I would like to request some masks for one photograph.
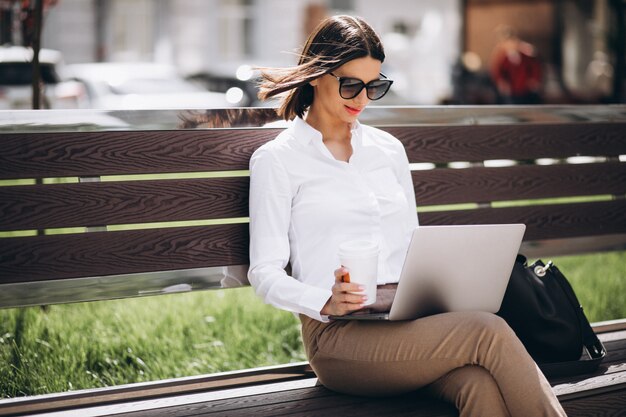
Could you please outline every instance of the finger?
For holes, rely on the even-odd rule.
[[[341,267],[334,271],[335,277],[335,281],[338,282],[342,282],[345,275],[348,274],[348,270],[344,267]]]
[[[334,293],[332,297],[334,301],[338,304],[349,304],[353,305],[358,304],[362,304],[366,302],[367,298],[365,294],[357,294],[345,292],[338,293]]]
[[[365,303],[369,300],[365,294],[359,294],[343,292],[338,293],[334,293],[333,296],[335,303],[342,303],[354,305],[360,305]]]
[[[361,293],[365,291],[365,287],[359,284],[355,283],[351,283],[339,282],[341,283],[336,283],[333,287],[333,292],[338,292]]]
[[[347,304],[356,305],[361,305],[365,303],[368,299],[366,295],[348,293],[344,293],[343,296],[343,302]]]

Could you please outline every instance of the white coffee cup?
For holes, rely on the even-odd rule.
[[[364,293],[367,297],[367,301],[363,305],[368,305],[372,304],[376,301],[379,247],[377,242],[369,240],[352,240],[344,242],[339,245],[339,257],[342,266],[348,269],[350,276],[350,282],[359,284],[365,287]]]

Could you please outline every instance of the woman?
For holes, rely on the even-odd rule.
[[[277,138],[258,149],[251,158],[250,223],[251,242],[249,279],[256,291],[266,302],[299,315],[307,356],[321,383],[332,390],[359,395],[392,395],[425,387],[435,396],[454,403],[462,416],[556,416],[565,414],[549,385],[511,329],[497,316],[485,313],[447,313],[411,321],[397,322],[331,321],[328,315],[342,315],[361,309],[366,301],[358,284],[341,282],[346,269],[339,267],[338,244],[356,238],[375,239],[380,247],[378,285],[397,282],[413,228],[417,226],[415,199],[406,152],[398,140],[386,133],[358,122],[358,116],[371,100],[381,99],[393,83],[381,73],[384,51],[378,36],[363,20],[348,16],[337,16],[322,21],[306,42],[298,66],[287,69],[268,69],[263,72],[264,82],[259,96],[263,99],[287,92],[278,113],[290,123]],[[290,277],[284,269],[289,262],[293,270]]]

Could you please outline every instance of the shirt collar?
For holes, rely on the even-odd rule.
[[[294,135],[297,139],[302,141],[307,144],[314,140],[322,141],[322,134],[317,130],[311,126],[305,121],[300,117],[296,117],[293,122],[292,126]]]
[[[300,117],[296,117],[293,122],[292,127],[294,135],[298,139],[303,141],[307,144],[314,140],[321,142],[322,140],[322,134],[310,125]],[[353,147],[358,146],[362,143],[362,126],[357,119],[351,126],[352,142]]]

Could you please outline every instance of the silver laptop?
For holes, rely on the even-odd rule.
[[[394,300],[389,313],[376,313],[366,314],[358,312],[343,316],[331,316],[330,319],[355,320],[409,320],[444,312],[463,311],[483,311],[495,313],[499,310],[520,245],[526,228],[524,224],[420,226],[414,230],[402,270]]]

